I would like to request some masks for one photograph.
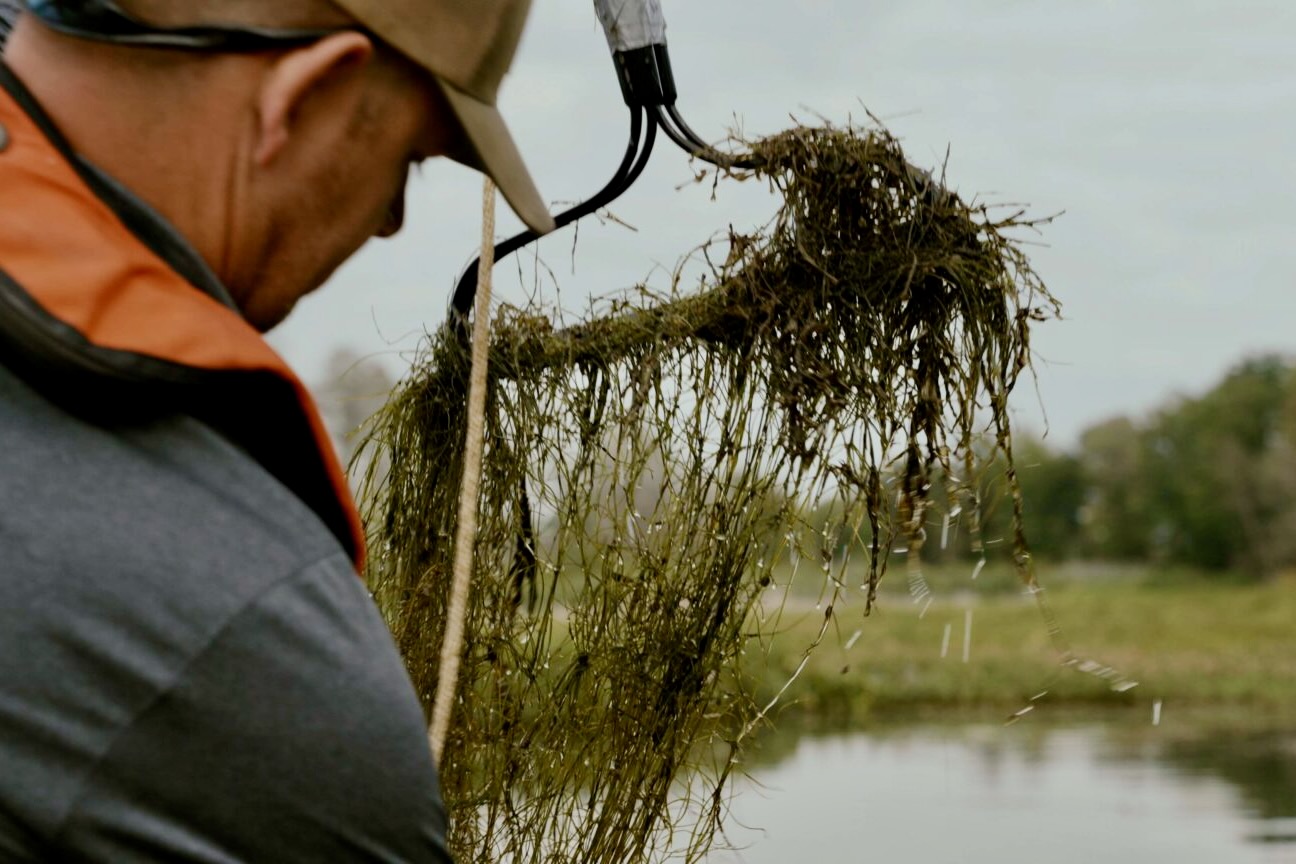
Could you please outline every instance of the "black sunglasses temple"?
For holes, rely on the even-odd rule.
[[[50,28],[67,35],[90,40],[137,46],[220,53],[251,53],[311,43],[339,31],[358,28],[312,29],[281,29],[217,25],[166,28],[154,26],[131,16],[110,0],[29,0],[27,9]]]

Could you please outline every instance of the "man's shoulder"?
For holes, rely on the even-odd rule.
[[[120,572],[141,575],[150,570],[166,570],[168,584],[175,587],[186,573],[220,571],[233,592],[256,591],[262,582],[295,571],[305,562],[335,554],[341,547],[310,509],[240,448],[192,417],[165,413],[131,422],[97,422],[81,419],[50,402],[0,366],[0,475],[6,479],[0,487],[0,541],[10,547],[9,566],[29,557],[32,569],[91,567],[103,573]]]
[[[62,411],[0,366],[0,589],[7,599],[0,607],[0,715],[14,720],[0,725],[0,761],[8,766],[0,796],[26,789],[22,802],[6,801],[0,812],[26,806],[25,823],[48,828],[57,822],[87,772],[106,748],[246,608],[306,571],[336,587],[358,582],[339,544],[305,506],[239,450],[193,419],[165,415],[140,424],[96,425]],[[355,597],[337,588],[338,603],[356,605]]]
[[[0,592],[0,717],[0,765],[0,856],[8,860],[62,859],[70,849],[86,860],[380,860],[445,861],[445,822],[419,707],[389,634],[340,545],[307,507],[238,449],[194,420],[173,416],[116,428],[84,422],[52,406],[0,367]]]
[[[275,587],[303,572],[344,574],[349,583],[358,581],[342,548],[312,511],[249,456],[197,419],[167,413],[134,423],[101,424],[78,418],[49,402],[0,366],[0,588],[10,600],[0,611],[0,618],[24,616],[0,630],[0,646],[27,626],[75,627],[80,619],[115,622],[125,640],[127,624],[136,631],[154,629],[151,646],[176,653],[178,663],[202,646],[223,623]],[[58,620],[43,621],[50,601],[58,607]]]
[[[357,579],[309,570],[284,581],[233,617],[167,690],[131,721],[96,765],[56,836],[59,850],[74,850],[86,860],[187,861],[186,850],[197,860],[305,862],[348,860],[372,861],[447,862],[445,817],[422,714],[390,639],[371,604],[346,601],[364,595]]]

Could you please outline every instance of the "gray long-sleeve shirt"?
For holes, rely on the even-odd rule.
[[[68,416],[0,367],[0,852],[4,861],[199,862],[444,862],[444,821],[421,713],[385,627],[336,540],[301,502],[235,447],[191,418],[171,417],[128,428],[104,429]]]

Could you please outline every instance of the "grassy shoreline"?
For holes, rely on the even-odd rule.
[[[1151,706],[1157,701],[1176,706],[1234,706],[1256,714],[1296,716],[1296,584],[1289,580],[1261,585],[1222,584],[1149,573],[1115,579],[1071,578],[1045,579],[1047,602],[1059,626],[1061,639],[1091,672],[1063,666],[1045,619],[1033,600],[1012,589],[977,593],[938,590],[925,614],[904,594],[883,594],[873,614],[865,619],[861,604],[838,604],[828,633],[785,696],[776,717],[829,725],[906,715],[957,712],[1000,713],[1004,718],[1029,705]],[[825,617],[812,599],[784,607],[761,672],[757,698],[768,699],[796,668]],[[1123,677],[1139,684],[1119,692],[1111,685]],[[1107,679],[1091,673],[1106,668],[1117,670]],[[972,621],[964,663],[965,623]]]

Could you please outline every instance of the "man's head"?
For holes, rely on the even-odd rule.
[[[496,88],[513,54],[529,0],[328,0],[123,0],[121,9],[71,1],[31,4],[42,20],[23,18],[5,55],[81,153],[153,204],[190,239],[225,283],[250,321],[265,330],[286,315],[297,299],[319,284],[370,236],[388,236],[400,227],[408,167],[442,154],[489,171],[524,220],[543,231],[552,224],[493,105]]]

